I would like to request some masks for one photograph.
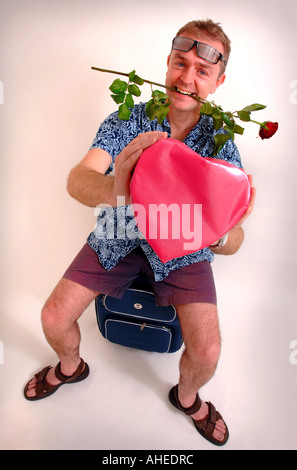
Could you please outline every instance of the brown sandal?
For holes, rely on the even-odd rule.
[[[217,412],[214,406],[209,402],[205,402],[208,406],[208,415],[204,418],[200,420],[195,420],[191,418],[194,424],[196,429],[205,439],[214,444],[218,446],[223,446],[227,441],[229,437],[229,432],[227,426],[219,412]],[[177,385],[171,389],[169,393],[169,399],[172,405],[189,416],[195,414],[201,407],[201,400],[197,392],[195,403],[189,408],[183,408],[178,398],[178,385]],[[212,436],[216,423],[220,419],[223,421],[226,428],[224,438],[223,440],[217,440]]]
[[[51,395],[56,392],[59,387],[64,384],[76,383],[81,381],[88,377],[89,373],[89,369],[88,364],[81,359],[81,361],[77,369],[72,376],[65,376],[61,371],[59,362],[55,368],[55,374],[57,378],[61,383],[57,385],[52,385],[47,382],[46,377],[48,372],[53,366],[48,366],[43,369],[34,376],[26,385],[24,391],[24,395],[27,400],[33,401],[42,399],[47,397]],[[32,397],[26,395],[29,388],[29,384],[35,376],[36,380],[36,395]]]

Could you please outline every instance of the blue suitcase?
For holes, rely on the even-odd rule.
[[[177,351],[181,348],[183,341],[179,320],[174,305],[162,307],[156,306],[154,294],[150,285],[145,275],[141,274],[137,279],[127,290],[122,299],[117,299],[108,295],[99,295],[95,300],[96,316],[99,329],[104,338],[112,342],[123,346],[161,353],[172,353]]]

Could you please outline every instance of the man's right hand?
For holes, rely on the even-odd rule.
[[[112,161],[111,157],[106,151],[96,148],[90,150],[79,164],[70,171],[67,184],[67,190],[71,197],[88,206],[95,207],[100,204],[109,204],[115,207],[118,201],[118,197],[125,197],[125,204],[130,204],[130,184],[132,172],[143,150],[147,148],[160,139],[167,137],[167,132],[161,132],[153,131],[137,135],[135,139],[130,142],[116,158],[115,163],[115,176],[104,175]]]
[[[167,138],[167,132],[152,131],[140,134],[124,148],[120,154],[116,157],[115,164],[115,174],[113,186],[114,199],[116,200],[118,196],[125,197],[125,204],[130,204],[130,184],[133,170],[139,159],[143,151],[144,150],[152,145],[159,140]]]

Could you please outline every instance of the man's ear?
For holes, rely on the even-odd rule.
[[[167,68],[169,65],[169,63],[171,55],[172,54],[168,55],[167,62]]]
[[[217,80],[210,92],[211,94],[215,93],[215,92],[219,86],[220,86],[224,83],[226,76],[225,74],[222,74]]]

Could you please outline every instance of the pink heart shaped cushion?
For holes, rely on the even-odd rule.
[[[248,207],[250,196],[250,186],[246,172],[222,160],[202,157],[183,143],[174,139],[164,139],[157,142],[143,152],[134,170],[131,186],[131,198],[137,225],[139,229],[150,245],[163,262],[195,252],[213,243],[230,230],[240,219]]]

